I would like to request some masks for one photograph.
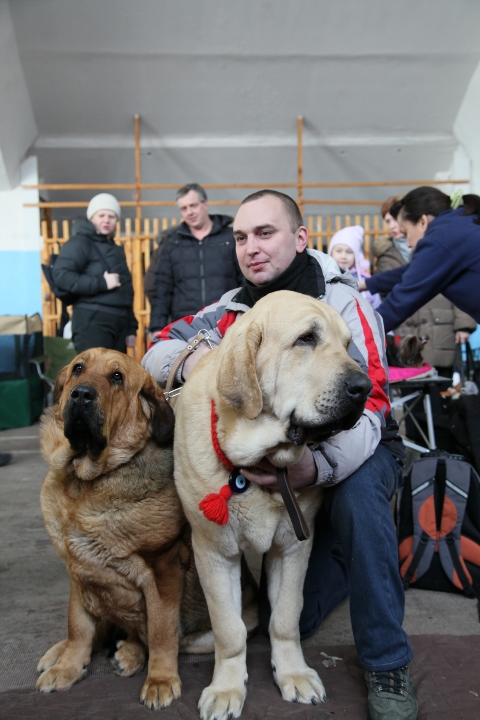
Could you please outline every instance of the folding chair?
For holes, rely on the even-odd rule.
[[[39,377],[46,383],[49,388],[46,394],[45,402],[45,406],[50,406],[53,402],[53,389],[59,372],[75,358],[77,353],[71,339],[56,337],[44,336],[43,340],[44,348],[44,354],[29,361],[36,366]],[[42,371],[42,363],[45,369]]]

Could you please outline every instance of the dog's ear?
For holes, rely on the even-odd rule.
[[[220,345],[221,357],[220,369],[217,376],[217,390],[225,401],[236,409],[241,410],[248,419],[255,419],[260,413],[263,407],[263,398],[256,372],[256,355],[262,339],[261,327],[255,323],[251,323],[244,329],[242,322],[236,322],[229,330],[226,336]]]
[[[164,397],[162,391],[153,378],[148,375],[141,390],[141,395],[145,398],[149,405],[152,413],[151,417],[152,427],[152,438],[159,444],[170,442],[173,438],[173,434],[175,418],[171,407]]]
[[[62,394],[65,383],[67,378],[68,364],[58,373],[54,387],[53,392],[53,405],[56,405],[59,401]]]

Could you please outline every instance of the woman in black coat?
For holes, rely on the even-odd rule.
[[[55,282],[62,289],[74,294],[77,298],[73,304],[72,332],[75,348],[79,353],[93,347],[102,347],[126,352],[126,347],[134,347],[138,324],[133,312],[133,288],[131,275],[126,262],[124,248],[114,242],[116,224],[120,216],[120,205],[114,196],[104,193],[93,197],[87,209],[87,218],[81,218],[74,223],[72,237],[62,248],[52,271]]]

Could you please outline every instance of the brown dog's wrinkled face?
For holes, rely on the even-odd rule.
[[[66,367],[59,374],[54,390],[55,411],[57,422],[63,426],[63,431],[72,449],[78,456],[88,458],[104,471],[112,452],[124,461],[143,448],[150,437],[159,443],[169,442],[173,436],[174,414],[153,378],[134,360],[122,353],[101,348],[94,348],[81,353]]]
[[[347,353],[351,340],[350,330],[340,314],[325,303],[309,297],[288,291],[273,292],[261,300],[229,329],[220,346],[222,354],[221,368],[217,380],[217,388],[222,398],[250,419],[257,418],[262,411],[274,416],[284,425],[286,441],[298,446],[308,442],[321,442],[337,432],[352,428],[361,416],[373,383]]]

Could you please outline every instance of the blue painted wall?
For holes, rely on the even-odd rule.
[[[41,313],[41,277],[40,253],[36,251],[0,251],[0,315],[13,315]]]

